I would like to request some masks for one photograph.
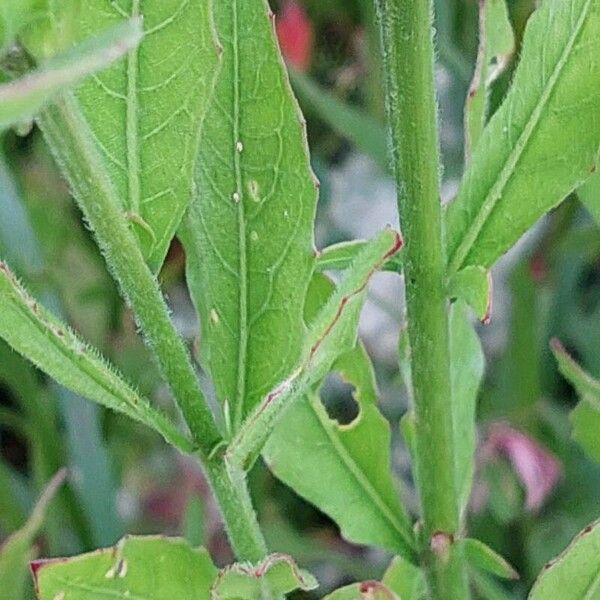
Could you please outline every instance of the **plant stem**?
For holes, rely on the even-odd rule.
[[[218,455],[204,462],[205,471],[214,495],[218,502],[231,546],[237,559],[255,564],[263,560],[267,554],[267,547],[259,527],[248,489],[245,472],[240,469],[227,465],[220,453]]]
[[[461,552],[453,542],[458,536],[460,523],[455,477],[450,376],[448,305],[445,284],[445,254],[443,242],[439,176],[440,170],[439,145],[433,67],[432,0],[376,0],[380,22],[386,81],[387,112],[391,128],[393,160],[397,182],[399,211],[406,243],[404,254],[407,311],[414,399],[416,450],[416,472],[421,502],[425,540],[423,559],[432,598],[464,600],[470,597]]]
[[[139,325],[155,355],[190,428],[195,442],[205,458],[222,439],[211,411],[201,390],[189,354],[175,329],[156,279],[145,262],[134,235],[129,229],[119,197],[105,169],[103,158],[94,142],[88,126],[74,97],[67,93],[63,99],[45,111],[38,120],[46,138],[57,160],[67,177],[83,213],[94,232],[99,245],[114,276],[121,288],[125,298],[135,313]]]

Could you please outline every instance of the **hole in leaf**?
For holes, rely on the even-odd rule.
[[[321,391],[321,398],[330,418],[334,419],[341,425],[348,425],[354,421],[359,415],[359,407],[353,396],[354,386],[347,384],[338,373],[334,372],[329,374],[325,379]]]

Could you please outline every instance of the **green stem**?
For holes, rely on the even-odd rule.
[[[229,540],[235,555],[238,560],[256,564],[263,560],[267,554],[267,547],[259,527],[247,485],[246,476],[243,470],[227,465],[221,453],[204,462],[205,471],[215,497],[219,505]]]
[[[451,403],[448,304],[445,287],[445,256],[442,234],[442,216],[439,175],[440,169],[438,130],[433,70],[432,0],[376,0],[380,23],[386,80],[387,111],[392,133],[392,150],[398,190],[398,202],[405,239],[404,266],[415,412],[416,469],[421,501],[424,536],[423,561],[433,599],[468,600],[469,592],[461,554],[453,542],[459,534],[460,523],[455,475]]]
[[[64,99],[45,111],[38,120],[56,158],[67,177],[87,221],[93,230],[99,245],[114,276],[119,283],[125,298],[135,313],[139,325],[155,355],[181,409],[200,451],[207,456],[222,439],[211,411],[201,390],[187,350],[175,329],[156,279],[145,262],[134,235],[129,229],[118,194],[106,172],[102,156],[93,141],[93,137],[76,101],[71,95],[65,95]]]

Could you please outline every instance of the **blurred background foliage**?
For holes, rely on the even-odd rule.
[[[556,336],[590,373],[600,377],[600,226],[574,196],[541,222],[494,270],[494,302],[491,324],[480,327],[487,357],[487,372],[479,403],[477,479],[468,517],[469,533],[504,554],[522,576],[518,582],[503,584],[479,577],[480,598],[522,598],[543,564],[562,550],[576,533],[600,514],[600,468],[573,442],[568,414],[577,402],[574,391],[559,374],[548,344]],[[69,481],[53,502],[38,542],[39,555],[73,554],[114,543],[124,532],[184,534],[195,544],[205,544],[221,565],[232,559],[216,511],[197,465],[171,451],[155,434],[77,397],[52,383],[0,342],[0,539],[22,526],[45,483],[62,466],[69,467]],[[383,225],[396,221],[393,183],[388,173],[379,47],[372,0],[279,0],[272,6],[278,14],[278,32],[302,110],[306,115],[314,169],[323,184],[316,233],[318,247],[354,237],[368,237]],[[66,319],[122,369],[143,393],[168,407],[168,399],[125,307],[36,128],[24,123],[20,131],[5,133],[0,142],[0,252],[38,298]],[[279,483],[260,464],[252,474],[253,493],[271,549],[290,553],[320,579],[323,591],[354,581],[380,577],[389,558],[381,552],[344,543],[332,522]],[[474,0],[438,0],[436,18],[444,200],[451,200],[464,165],[463,106],[474,68],[478,39],[478,2]],[[406,504],[414,510],[417,505],[407,453],[397,425],[409,404],[396,348],[403,321],[400,280],[392,274],[378,274],[360,328],[376,365],[382,409],[392,425],[394,467],[404,482]],[[185,288],[182,249],[175,241],[160,277],[181,333],[198,345],[197,327]],[[341,422],[349,422],[357,415],[350,386],[331,376],[322,390],[328,411]],[[518,44],[536,0],[508,0]],[[493,86],[491,110],[500,103],[511,77],[511,68]]]

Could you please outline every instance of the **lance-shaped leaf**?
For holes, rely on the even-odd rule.
[[[600,463],[600,446],[598,442],[600,434],[600,382],[582,369],[565,350],[557,339],[552,341],[552,350],[558,363],[560,372],[575,388],[581,400],[577,407],[573,410],[570,416],[573,428],[573,437],[593,460]]]
[[[584,600],[594,600],[600,596],[600,522],[597,521],[583,530],[560,556],[546,565],[539,576],[529,595],[529,600],[546,600],[552,598],[557,598]]]
[[[281,414],[326,376],[335,360],[342,354],[354,347],[356,343],[358,320],[365,298],[368,281],[387,259],[401,248],[402,241],[398,233],[387,229],[371,242],[357,258],[341,283],[312,322],[306,335],[300,360],[288,376],[263,398],[261,402],[244,422],[240,430],[232,440],[226,452],[227,460],[239,467],[248,468],[265,444]]]
[[[50,502],[65,479],[66,473],[63,469],[57,473],[48,484],[35,507],[30,517],[21,529],[6,539],[0,547],[0,600],[23,600],[26,587],[28,564],[33,557],[33,545],[35,537],[42,526]]]
[[[491,119],[478,143],[456,199],[450,204],[447,216],[448,245],[451,273],[467,265],[490,266],[518,240],[520,236],[544,214],[559,203],[573,190],[579,187],[595,168],[600,144],[600,112],[597,107],[600,94],[600,63],[597,59],[600,42],[600,0],[545,0],[530,19],[525,32],[521,58],[511,89],[501,107]]]
[[[466,560],[471,567],[494,575],[504,579],[518,579],[519,575],[511,565],[501,556],[481,541],[470,538],[464,538],[457,541],[462,548]]]
[[[89,347],[71,330],[57,319],[26,292],[6,265],[0,261],[0,297],[2,304],[0,315],[0,337],[21,354],[60,383],[78,394],[114,410],[125,414],[159,432],[170,443],[185,452],[193,450],[191,442],[180,433],[167,417],[154,408],[122,379],[119,374],[102,359],[96,351]]]
[[[476,443],[476,400],[484,371],[485,361],[479,338],[469,320],[464,302],[458,301],[452,305],[450,316],[450,337],[451,377],[456,475],[456,485],[459,497],[461,511],[466,508],[470,496],[473,480]]]
[[[33,562],[32,568],[39,600],[88,600],[92,598],[109,598],[117,600],[143,599],[148,600],[188,600],[209,599],[211,586],[218,572],[205,549],[193,549],[183,539],[158,537],[125,537],[116,546],[76,557]]]
[[[70,25],[57,21],[77,39],[84,39],[105,28],[130,17],[143,19],[144,39],[137,49],[129,53],[126,60],[85,82],[77,91],[77,97],[93,138],[90,142],[96,144],[124,212],[136,234],[144,256],[153,270],[159,270],[172,238],[191,200],[193,189],[193,168],[197,154],[201,126],[218,66],[218,50],[207,0],[132,0],[128,2],[108,2],[104,0],[88,0],[73,20],[71,12],[54,3],[47,10],[67,12],[62,16]],[[85,186],[73,190],[76,195],[86,193]],[[44,39],[53,39],[51,30],[45,33]]]
[[[596,220],[600,226],[600,173],[595,173],[578,191],[579,197]]]
[[[0,129],[30,118],[57,95],[98,71],[108,67],[138,45],[142,37],[141,22],[137,18],[115,25],[68,51],[58,55],[34,71],[12,82],[0,86]]]
[[[488,97],[491,84],[500,76],[507,66],[514,51],[515,43],[514,33],[510,21],[506,0],[480,0],[479,7],[479,46],[475,73],[468,94],[465,110],[465,148],[468,159],[480,138],[486,123],[488,108]]]
[[[261,600],[266,597],[277,597],[298,590],[308,591],[318,587],[318,582],[311,574],[299,568],[291,557],[284,554],[274,554],[269,556],[261,563],[255,566],[248,564],[235,564],[220,571],[211,589],[211,600]]]
[[[340,271],[345,270],[350,267],[358,255],[369,242],[365,240],[352,240],[331,245],[319,252],[317,256],[316,269],[318,272],[331,271]],[[382,265],[381,269],[385,271],[397,272],[401,272],[402,266],[402,254],[398,253],[391,257]]]
[[[475,312],[479,320],[483,323],[489,323],[492,313],[492,277],[490,272],[482,267],[472,267],[466,267],[453,275],[448,282],[448,294],[452,299],[459,298],[467,303]]]
[[[469,266],[459,271],[450,277],[448,284],[448,293],[451,298],[458,298],[465,301],[475,312],[478,318],[485,324],[489,323],[491,318],[492,302],[492,280],[490,271],[480,266]]]
[[[310,168],[303,120],[291,91],[274,34],[271,14],[265,0],[234,0],[214,3],[216,25],[223,45],[223,63],[204,129],[196,176],[198,192],[188,214],[182,234],[188,258],[188,284],[202,324],[202,360],[211,375],[220,401],[232,416],[234,432],[238,429],[242,420],[276,384],[284,379],[299,362],[303,331],[302,308],[314,262],[313,225],[317,195],[317,184]]]
[[[330,367],[348,383],[354,386],[354,398],[359,407],[359,416],[350,425],[342,425],[330,418],[319,397],[312,393],[289,408],[283,415],[265,448],[264,457],[274,474],[298,493],[332,518],[340,527],[343,536],[352,542],[377,546],[413,559],[413,542],[410,522],[401,505],[398,490],[391,472],[390,443],[390,426],[378,410],[375,378],[369,358],[363,346],[359,345],[355,348],[347,351]],[[307,305],[316,298],[325,299],[333,293],[334,285],[321,275],[315,279],[309,293]],[[339,349],[350,348],[353,342],[340,339]],[[327,472],[327,483],[323,479],[323,472]],[[337,493],[330,493],[333,485]]]

